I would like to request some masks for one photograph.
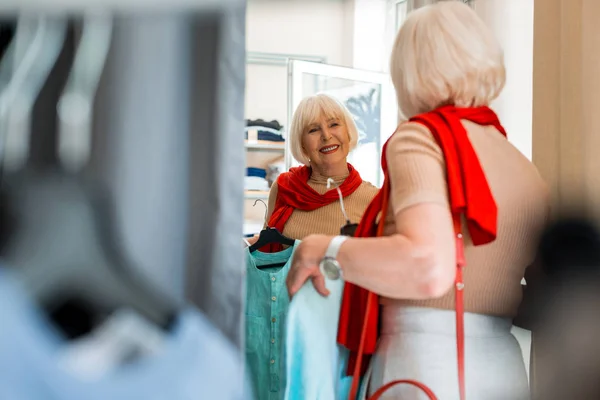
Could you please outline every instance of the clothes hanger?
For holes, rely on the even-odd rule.
[[[26,165],[27,153],[14,155],[28,149],[30,132],[24,132],[35,100],[62,48],[67,28],[66,21],[40,19],[39,27],[28,51],[33,62],[29,71],[21,70],[23,79],[11,80],[6,94],[20,107],[17,111],[30,110],[26,116],[19,115],[21,124],[10,126],[6,133],[7,140],[5,166],[10,167],[3,185],[1,203],[3,214],[15,222],[14,227],[0,251],[4,264],[14,268],[28,293],[51,317],[67,337],[74,338],[87,334],[113,313],[125,309],[133,310],[152,324],[165,330],[171,327],[180,307],[176,302],[150,285],[130,262],[122,251],[111,206],[104,190],[89,180],[84,180],[81,171],[89,155],[91,111],[99,77],[104,67],[112,33],[110,19],[98,15],[84,19],[82,36],[76,51],[73,66],[63,94],[57,103],[59,118],[58,154],[61,165],[53,169],[34,169]],[[0,126],[5,126],[11,115],[0,112]],[[81,111],[73,99],[87,106]],[[22,137],[17,138],[17,133],[27,137],[25,145]],[[88,136],[84,138],[74,138],[78,134]],[[12,107],[6,107],[10,113],[16,110]]]
[[[93,102],[110,48],[112,33],[112,17],[97,13],[90,17],[84,19],[84,25],[70,75],[57,105],[59,131],[58,142],[58,150],[59,159],[66,170],[76,172],[83,168],[89,159],[91,151]]]
[[[9,81],[11,77],[13,70],[15,50],[15,35],[13,35],[9,40],[0,56],[0,88],[5,88]]]
[[[248,248],[251,253],[261,248],[266,245],[271,244],[278,244],[290,246],[294,245],[295,241],[294,239],[291,239],[285,236],[276,229],[269,227],[267,224],[264,229],[260,232],[258,240],[253,245]],[[260,202],[265,206],[265,222],[267,217],[268,211],[268,207],[264,201],[257,199],[253,206]]]
[[[0,128],[3,150],[10,149],[3,154],[3,167],[10,169],[17,169],[23,165],[29,151],[30,123],[33,104],[58,56],[64,37],[64,32],[60,21],[37,18],[20,17],[18,23],[16,33],[7,55],[2,59],[2,78],[6,80],[4,89],[0,94]]]
[[[359,225],[355,223],[351,223],[346,212],[343,199],[343,195],[340,188],[332,178],[327,178],[327,189],[330,189],[332,185],[336,188],[339,197],[340,207],[345,220],[346,224],[341,227],[340,232],[341,236],[350,236],[350,237],[354,236],[356,230]]]

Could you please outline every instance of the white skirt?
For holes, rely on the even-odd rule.
[[[372,360],[370,367],[369,390],[371,394],[388,382],[399,379],[411,379],[420,381],[432,389],[439,400],[459,400],[455,315],[455,311],[426,308],[385,306],[383,310],[381,334],[376,353]],[[526,400],[530,399],[528,380],[520,346],[518,342],[511,332],[512,323],[511,319],[469,313],[465,313],[465,344],[466,396],[468,400]],[[387,391],[381,399],[418,400],[428,400],[428,397],[416,388],[406,385],[400,385]]]

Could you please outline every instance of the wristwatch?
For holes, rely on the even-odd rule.
[[[341,246],[348,238],[347,236],[337,236],[332,239],[327,249],[324,257],[321,261],[319,265],[321,271],[326,278],[332,280],[337,280],[342,278],[342,270],[338,261],[337,260],[337,255]]]

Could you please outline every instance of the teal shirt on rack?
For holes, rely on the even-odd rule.
[[[290,268],[292,255],[299,241],[295,241],[295,245],[280,252],[274,253],[251,252],[246,249],[246,261],[247,271],[246,282],[247,286],[246,301],[246,363],[253,387],[256,400],[280,400],[284,398],[286,376],[284,355],[285,347],[284,343],[286,320],[289,303],[289,298],[285,281]],[[281,263],[286,263],[283,267],[259,267]]]

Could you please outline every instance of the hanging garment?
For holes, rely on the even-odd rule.
[[[285,391],[284,332],[289,303],[289,298],[285,282],[291,263],[292,254],[300,241],[296,241],[294,245],[280,252],[274,253],[250,252],[247,248],[246,253],[247,276],[246,325],[246,365],[254,390],[256,400],[282,400]],[[277,267],[265,267],[282,263],[286,265]]]
[[[303,400],[307,399],[316,400],[347,400],[352,382],[352,377],[345,374],[349,355],[349,351],[336,343],[339,315],[344,285],[342,280],[326,280],[326,285],[330,292],[329,296],[324,297],[319,294],[311,283],[305,284],[294,297],[289,308],[286,329],[286,376],[287,384],[285,394],[285,400]]]
[[[104,371],[98,371],[97,360],[107,355],[90,352],[87,362],[74,356],[77,341],[67,341],[31,300],[11,271],[0,268],[0,313],[2,320],[0,337],[0,399],[39,400],[125,400],[136,399],[159,400],[225,399],[238,400],[251,398],[249,389],[243,390],[243,364],[232,345],[196,310],[191,308],[185,309],[179,316],[172,330],[164,336],[159,349],[154,353]]]

